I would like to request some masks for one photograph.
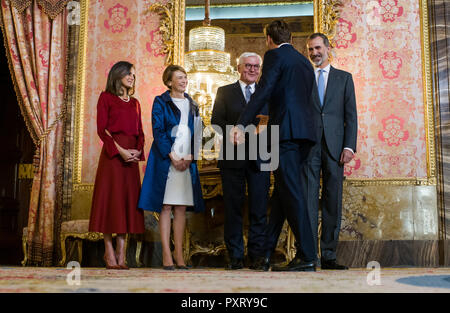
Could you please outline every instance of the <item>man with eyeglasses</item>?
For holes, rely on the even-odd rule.
[[[239,144],[244,141],[244,133],[238,126],[246,126],[250,124],[261,109],[268,102],[269,114],[268,131],[272,130],[273,126],[279,126],[279,167],[274,171],[275,187],[272,195],[271,210],[267,233],[268,242],[267,258],[273,253],[285,218],[287,218],[290,227],[295,237],[297,245],[297,252],[295,258],[285,267],[272,267],[272,271],[315,271],[317,259],[313,234],[308,212],[305,194],[305,187],[301,179],[301,173],[311,147],[317,140],[317,126],[310,100],[315,76],[313,68],[309,61],[291,45],[292,37],[288,26],[283,20],[276,20],[265,27],[264,32],[268,49],[264,56],[264,66],[258,86],[250,101],[242,113],[234,127],[230,132],[230,140]],[[271,149],[277,148],[272,145]]]
[[[260,160],[250,160],[249,151],[248,143],[245,149],[245,160],[240,160],[237,156],[237,150],[230,146],[230,141],[223,139],[221,150],[222,159],[218,161],[222,179],[223,196],[225,209],[224,238],[228,253],[229,259],[226,269],[235,270],[244,268],[243,214],[243,209],[246,193],[246,183],[248,188],[248,205],[249,221],[247,246],[248,250],[249,268],[256,270],[266,270],[264,261],[265,251],[265,236],[267,220],[267,207],[270,182],[270,172],[261,172],[260,167]],[[217,92],[212,114],[211,124],[219,126],[226,139],[226,125],[235,125],[241,113],[247,104],[256,87],[256,82],[259,77],[262,60],[258,53],[246,52],[239,57],[238,68],[240,79],[235,83],[220,87]],[[263,106],[261,111],[251,123],[257,126],[259,117],[262,121],[267,114],[267,106]],[[233,158],[227,158],[227,145],[229,150],[234,150]]]

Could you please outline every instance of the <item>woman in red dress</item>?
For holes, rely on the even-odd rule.
[[[104,258],[107,268],[116,269],[129,269],[125,264],[125,234],[130,233],[144,233],[144,218],[143,211],[137,207],[141,185],[138,162],[144,160],[144,135],[142,127],[140,105],[137,99],[130,96],[134,93],[135,75],[133,65],[124,61],[114,64],[108,75],[106,90],[100,94],[97,106],[97,132],[103,142],[103,146],[98,164],[93,195],[89,231],[104,233],[105,253]],[[115,252],[112,243],[112,234],[117,234]]]

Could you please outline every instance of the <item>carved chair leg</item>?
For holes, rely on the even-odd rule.
[[[317,242],[318,241],[317,245],[318,247],[318,257],[320,261],[321,258],[321,254],[320,241],[322,230],[322,222],[320,219],[318,226],[318,237],[316,238],[318,238]]]
[[[135,259],[136,257],[136,263],[138,267],[142,267],[143,264],[142,263],[140,260],[140,257],[142,245],[142,241],[137,241],[136,250],[136,254]]]
[[[244,255],[248,255],[248,237],[245,233],[243,236],[244,246]]]
[[[22,238],[22,245],[24,257],[23,261],[21,262],[22,266],[26,266],[27,262],[27,239],[24,235]]]
[[[291,261],[295,256],[296,251],[295,246],[295,237],[290,227],[288,225],[288,234],[286,242],[287,259],[287,263]]]
[[[128,234],[126,234],[125,237],[124,249],[125,253],[125,265],[128,265],[127,258],[127,248],[129,243],[130,237],[130,235]]]
[[[82,258],[82,243],[83,243],[82,239],[77,239],[78,256],[79,263],[81,266]]]
[[[66,251],[65,242],[66,238],[65,235],[62,234],[60,237],[61,252],[62,258],[59,264],[61,266],[65,266],[66,258]]]

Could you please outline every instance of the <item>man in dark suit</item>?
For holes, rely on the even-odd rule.
[[[316,127],[315,120],[311,118],[313,112],[310,102],[314,79],[314,71],[309,61],[291,45],[291,35],[287,23],[278,20],[268,24],[264,30],[267,45],[269,50],[265,53],[263,71],[257,88],[250,101],[237,122],[238,126],[234,127],[230,133],[230,140],[239,143],[243,141],[243,133],[239,126],[248,126],[267,101],[269,105],[269,131],[277,131],[275,126],[279,126],[279,167],[274,171],[275,181],[275,186],[272,198],[272,205],[269,223],[269,229],[286,217],[296,239],[299,243],[296,256],[285,268],[278,268],[279,270],[296,271],[315,271],[317,258],[315,252],[313,234],[306,204],[301,177],[302,168],[312,145],[316,142]]]
[[[329,40],[324,34],[314,33],[308,38],[307,45],[309,58],[315,67],[315,85],[312,96],[313,116],[317,123],[317,135],[318,141],[311,151],[302,176],[304,182],[307,187],[307,198],[308,208],[317,248],[320,177],[322,172],[322,226],[320,242],[321,258],[321,268],[343,270],[349,268],[336,262],[336,249],[339,236],[341,221],[343,183],[344,173],[344,164],[351,161],[356,150],[357,138],[357,114],[354,85],[351,73],[336,69],[330,65],[329,56],[331,50]]]
[[[223,140],[220,154],[222,158],[217,162],[221,173],[225,211],[224,238],[230,260],[225,268],[233,270],[243,268],[244,264],[243,219],[242,212],[246,194],[246,182],[248,189],[248,199],[249,221],[247,246],[251,269],[263,270],[265,251],[265,235],[267,220],[267,206],[270,183],[270,172],[260,171],[260,162],[250,159],[248,143],[246,147],[245,158],[238,159],[237,150],[229,141]],[[211,124],[219,126],[222,132],[226,133],[226,125],[235,125],[242,111],[245,107],[256,87],[256,82],[259,77],[262,58],[257,53],[245,52],[239,57],[238,68],[241,77],[236,83],[220,87],[217,92],[212,114]],[[229,150],[234,152],[231,158],[227,158],[227,145]],[[267,108],[263,108],[261,114],[267,115]],[[257,117],[252,121],[254,125],[258,124]]]

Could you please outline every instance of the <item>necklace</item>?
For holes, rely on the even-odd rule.
[[[128,102],[129,102],[130,98],[130,96],[127,97],[127,99],[125,99],[121,96],[119,96],[123,101]]]

